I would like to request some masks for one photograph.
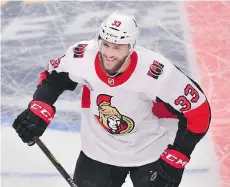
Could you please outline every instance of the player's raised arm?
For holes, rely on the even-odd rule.
[[[73,90],[77,87],[77,83],[70,80],[68,73],[68,50],[65,55],[54,60],[50,60],[50,61],[46,69],[40,75],[40,81],[34,94],[33,95],[33,100],[29,103],[28,108],[18,115],[13,124],[13,128],[14,128],[23,142],[28,143],[36,136],[38,137],[42,135],[47,127],[50,123],[54,116],[56,111],[55,107],[53,105],[61,94],[66,90]]]
[[[163,57],[161,57],[156,59],[148,72],[149,80],[149,93],[151,96],[151,89],[155,89],[155,96],[153,93],[151,97],[157,97],[159,101],[163,102],[179,119],[178,128],[174,142],[167,147],[160,157],[159,162],[165,173],[172,177],[170,180],[175,180],[174,182],[178,185],[181,180],[185,166],[189,161],[192,153],[196,145],[204,136],[207,132],[210,124],[211,117],[211,113],[209,104],[206,97],[198,84],[190,78],[185,75],[185,74]]]

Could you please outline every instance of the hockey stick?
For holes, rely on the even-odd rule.
[[[49,159],[60,173],[65,179],[69,184],[72,187],[77,187],[77,185],[75,184],[73,180],[63,167],[61,165],[59,162],[53,155],[46,146],[39,138],[35,138],[34,141],[28,143],[29,146],[34,145],[32,144],[36,143]]]

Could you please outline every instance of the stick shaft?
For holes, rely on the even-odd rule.
[[[36,138],[35,137],[35,142],[40,148],[43,152],[49,159],[53,164],[59,172],[65,179],[71,187],[77,187],[77,186],[74,182],[72,178],[70,176],[62,166],[59,162],[53,155],[46,146],[41,140],[42,139]]]

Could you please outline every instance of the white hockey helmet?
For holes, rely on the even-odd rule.
[[[118,12],[115,12],[106,18],[102,23],[100,27],[99,34],[99,39],[101,38],[109,42],[119,44],[130,44],[130,50],[132,51],[135,46],[137,38],[139,34],[139,30],[137,26],[136,21],[134,16]]]

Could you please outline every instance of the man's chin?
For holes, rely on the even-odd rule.
[[[114,70],[106,69],[104,67],[104,70],[107,74],[112,75],[116,74],[118,72]]]

